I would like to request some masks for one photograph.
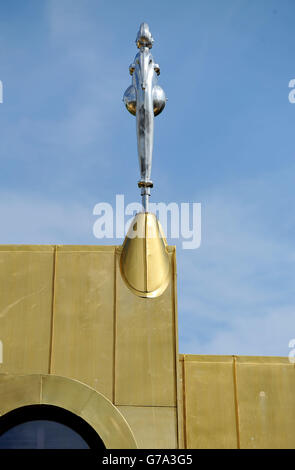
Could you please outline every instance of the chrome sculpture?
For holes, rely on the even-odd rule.
[[[164,108],[166,103],[166,99],[164,91],[157,83],[157,77],[160,73],[160,66],[156,64],[150,51],[154,42],[147,23],[142,23],[137,34],[136,43],[139,51],[135,57],[134,62],[130,65],[129,70],[132,77],[132,85],[128,87],[124,94],[123,100],[127,109],[131,114],[136,115],[137,141],[138,154],[141,178],[138,184],[141,191],[143,211],[148,213],[148,201],[150,194],[150,190],[153,186],[151,179],[151,174],[154,128],[154,117],[161,113]]]

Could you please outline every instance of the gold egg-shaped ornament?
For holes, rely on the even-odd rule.
[[[158,85],[155,85],[153,88],[153,105],[154,115],[156,116],[160,114],[163,110],[166,104],[166,98],[164,90]]]
[[[166,98],[164,90],[158,85],[153,86],[153,104],[154,116],[158,115],[162,112],[165,107],[166,103]],[[126,90],[124,94],[123,99],[125,105],[127,109],[132,115],[136,116],[136,91],[135,87],[131,84]]]
[[[136,91],[134,86],[132,85],[128,87],[125,92],[123,98],[124,103],[127,109],[131,114],[135,116],[136,114]]]

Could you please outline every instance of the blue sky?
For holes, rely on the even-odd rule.
[[[139,24],[144,20],[149,23],[154,39],[153,56],[161,67],[160,83],[169,99],[164,112],[156,118],[152,176],[155,185],[152,201],[202,202],[202,244],[198,250],[182,250],[179,242],[167,239],[177,247],[180,352],[208,354],[289,355],[288,341],[295,336],[295,246],[294,147],[295,105],[288,101],[288,82],[295,77],[294,46],[294,0],[216,0],[150,1],[143,5],[135,1],[65,0],[15,0],[0,4],[0,78],[3,84],[4,100],[0,107],[0,243],[80,244],[121,243],[117,240],[98,241],[93,235],[92,228],[95,218],[92,213],[95,204],[102,201],[113,203],[117,194],[124,194],[126,202],[139,201],[135,120],[123,107],[122,96],[130,81],[128,67],[136,54],[135,39]]]

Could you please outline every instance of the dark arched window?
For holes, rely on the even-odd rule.
[[[31,405],[16,409],[0,417],[0,449],[89,449],[96,450],[105,448],[103,442],[97,433],[88,423],[78,416],[62,408],[50,405]]]

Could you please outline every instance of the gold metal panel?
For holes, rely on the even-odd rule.
[[[111,449],[115,448],[122,449],[134,449],[138,447],[130,427],[124,417],[114,405],[105,397],[100,393],[80,382],[63,377],[59,377],[51,375],[39,375],[16,376],[5,374],[0,374],[0,415],[4,414],[17,408],[29,405],[47,404],[60,407],[78,415],[91,425],[101,438],[107,448]]]
[[[256,364],[262,364],[267,365],[265,364],[274,365],[281,365],[286,364],[290,365],[290,362],[288,357],[273,356],[236,356],[237,363]]]
[[[120,449],[129,448],[136,448],[137,446],[135,439],[129,425],[123,416],[115,406],[104,396],[100,393],[78,381],[52,375],[42,376],[42,394],[41,403],[55,405],[68,410],[78,415],[91,425],[97,431],[107,448],[116,448]]]
[[[80,416],[82,410],[90,399],[93,393],[93,389],[76,380],[50,374],[51,375],[43,375],[41,379],[41,403],[55,405],[70,410]]]
[[[180,449],[186,448],[185,437],[185,423],[184,392],[184,361],[183,354],[179,354],[178,380],[178,389],[177,406],[178,428],[178,445]]]
[[[196,355],[188,354],[180,354],[180,358],[181,360],[185,360],[187,362],[192,362],[203,363],[201,362],[208,363],[233,363],[233,357],[235,356],[229,355],[200,355],[194,354]]]
[[[136,437],[138,448],[147,449],[174,449],[178,448],[177,439],[177,423],[176,408],[172,407],[152,407],[118,406],[120,411],[126,419]]]
[[[0,374],[0,416],[16,408],[33,404],[34,403],[40,403],[41,377],[40,375],[28,375],[18,376],[7,374]]]
[[[128,287],[137,295],[141,297],[156,297],[162,294],[166,288],[171,278],[170,271],[170,261],[167,248],[167,243],[159,222],[154,213],[138,213],[133,220],[126,236],[123,244],[120,262],[120,267],[122,276]]]
[[[233,358],[220,356],[219,359],[215,356],[213,361],[209,356],[207,362],[205,357],[196,356],[187,358],[184,355],[184,402],[185,436],[187,448],[236,448],[238,443],[237,436],[235,405],[235,395],[233,369]]]
[[[127,287],[121,276],[119,267],[120,251],[118,250],[117,258],[116,325],[115,390],[115,404],[120,405],[155,406],[176,406],[176,334],[174,284],[175,280],[173,271],[171,270],[171,281],[163,294],[156,298],[141,298],[133,294]],[[174,249],[170,249],[169,256],[173,256]]]
[[[294,431],[295,415],[295,401],[294,397],[295,383],[295,371],[294,364],[290,364],[287,358],[237,357],[237,386],[239,410],[240,436],[241,448],[253,449],[266,448],[295,448],[295,435]]]
[[[173,274],[173,300],[174,308],[175,340],[176,362],[175,361],[176,383],[176,397],[177,409],[177,432],[178,448],[184,448],[184,431],[183,408],[183,384],[182,367],[179,361],[179,349],[178,326],[178,312],[177,289],[177,276],[176,253],[175,249],[170,253],[172,254],[171,258]]]
[[[118,408],[114,406],[111,402],[106,400],[105,397],[101,398],[103,396],[98,396],[97,392],[92,394],[92,395],[86,406],[81,410],[81,417],[94,427],[106,445],[107,448],[124,449],[135,449],[138,447],[136,437],[127,421],[121,413]]]
[[[115,247],[86,247],[81,246],[65,247],[57,247],[55,271],[54,309],[52,359],[51,372],[55,374],[78,379],[99,391],[109,398],[113,395],[114,304],[115,260]]]
[[[0,373],[6,372],[13,373],[33,373],[48,372],[51,331],[53,279],[54,246],[0,246],[0,339],[3,344],[3,362],[0,366]]]

